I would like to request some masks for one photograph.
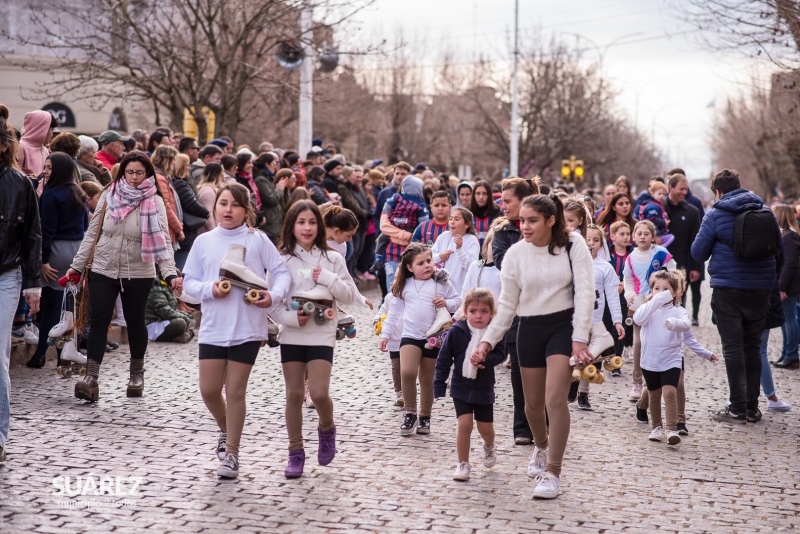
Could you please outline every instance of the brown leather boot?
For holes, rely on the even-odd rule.
[[[76,398],[86,400],[92,402],[96,402],[99,398],[99,370],[100,364],[94,360],[88,359],[86,367],[86,376],[80,381],[76,382],[74,393]]]
[[[131,359],[130,364],[130,376],[127,388],[127,397],[142,397],[144,386],[144,359]]]

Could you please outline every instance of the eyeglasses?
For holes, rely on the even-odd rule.
[[[125,171],[125,175],[128,176],[132,177],[134,176],[139,177],[143,177],[146,173],[146,171],[141,171],[131,170],[129,169]]]

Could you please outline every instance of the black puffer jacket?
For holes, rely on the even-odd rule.
[[[492,254],[493,260],[497,268],[501,270],[504,257],[509,248],[520,241],[522,236],[521,232],[514,222],[506,219],[506,224],[496,230],[494,236],[492,243]],[[506,344],[516,344],[519,318],[516,314],[509,329],[504,336],[504,340]]]
[[[42,237],[40,223],[38,199],[32,183],[22,172],[7,167],[0,163],[0,274],[22,267],[22,289],[41,287],[41,267]]]
[[[195,216],[207,219],[210,215],[208,210],[199,202],[191,185],[187,180],[178,178],[173,178],[172,183],[175,190],[178,195],[183,214],[188,213]],[[198,235],[199,229],[191,230],[184,225],[184,231],[185,239],[180,244],[181,250],[187,251],[191,249],[194,241]]]
[[[783,264],[779,275],[778,284],[780,290],[791,296],[800,295],[800,235],[791,229],[783,233]]]

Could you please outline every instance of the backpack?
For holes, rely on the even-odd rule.
[[[745,211],[737,215],[735,219],[734,244],[725,243],[733,249],[735,257],[746,259],[762,259],[777,255],[780,250],[779,234],[773,212],[768,208],[762,208]]]

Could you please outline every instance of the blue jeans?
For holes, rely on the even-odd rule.
[[[15,314],[17,310],[18,300],[22,285],[22,279],[21,270],[19,268],[0,274],[0,445],[4,445],[7,441],[10,421],[10,379],[9,372],[11,349],[11,331]]]
[[[784,360],[793,361],[798,361],[798,346],[800,343],[800,324],[798,324],[797,309],[798,295],[789,296],[784,300],[782,304],[784,316],[784,323],[781,327],[781,331],[783,335],[783,342],[781,356]]]
[[[392,292],[392,287],[397,269],[401,262],[390,261],[386,261],[384,267],[385,272],[386,276],[386,283],[388,292]]]
[[[761,386],[766,397],[769,397],[775,394],[775,389],[767,353],[770,330],[766,329],[762,336],[761,349],[761,358],[762,364],[760,380]]]

